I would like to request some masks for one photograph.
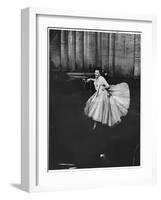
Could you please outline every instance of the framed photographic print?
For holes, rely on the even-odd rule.
[[[93,13],[61,11],[49,9],[27,8],[22,10],[21,25],[22,35],[21,39],[22,49],[21,63],[22,67],[21,75],[22,85],[21,89],[22,97],[21,101],[22,119],[21,125],[22,137],[21,143],[22,149],[21,185],[25,191],[40,191],[81,188],[92,188],[123,184],[147,184],[156,182],[155,157],[155,134],[153,130],[152,104],[149,92],[153,87],[150,83],[151,71],[155,64],[155,46],[156,42],[155,31],[155,16],[142,16],[101,13]]]

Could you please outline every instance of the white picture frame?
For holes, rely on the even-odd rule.
[[[152,86],[148,84],[148,79],[151,74],[150,69],[155,67],[156,43],[156,20],[155,16],[149,15],[115,14],[105,13],[100,11],[96,13],[81,11],[67,11],[39,8],[24,8],[21,13],[21,96],[21,185],[22,189],[29,192],[40,191],[49,191],[78,188],[91,188],[112,186],[126,184],[124,185],[147,184],[151,184],[156,182],[156,152],[155,133],[151,134],[153,130],[153,118],[151,115],[151,100],[147,99],[148,95],[148,90],[151,90]],[[143,57],[148,57],[143,61],[142,68],[142,98],[141,103],[142,107],[141,116],[142,152],[142,156],[143,162],[141,166],[131,169],[127,167],[114,169],[96,169],[58,172],[49,173],[47,170],[47,148],[46,133],[40,135],[38,130],[40,129],[38,119],[43,121],[42,112],[46,113],[47,109],[41,111],[37,108],[42,105],[46,105],[46,98],[44,99],[39,95],[40,79],[43,80],[41,84],[43,92],[47,91],[47,76],[45,76],[47,68],[39,69],[38,59],[39,51],[37,44],[39,40],[37,33],[44,27],[49,26],[54,23],[56,27],[60,22],[60,28],[63,24],[69,27],[78,27],[78,22],[81,27],[83,25],[78,21],[83,19],[86,23],[86,27],[93,23],[103,27],[105,22],[110,21],[111,27],[115,26],[115,28],[120,30],[121,27],[126,27],[126,30],[133,30],[133,28],[137,30],[142,30],[146,39],[143,45],[143,49],[142,51]],[[46,125],[40,127],[45,130]],[[114,23],[114,22],[118,22],[117,27]],[[149,117],[147,117],[147,107],[148,109],[148,113]],[[39,149],[46,149],[45,152]],[[39,17],[44,19],[38,19]],[[47,117],[45,123],[47,122]]]

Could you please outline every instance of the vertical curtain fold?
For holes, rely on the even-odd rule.
[[[89,31],[55,30],[50,30],[50,63],[52,63],[52,67],[57,70],[64,71],[83,72],[87,71],[92,71],[94,67],[101,67],[105,71],[111,76],[121,76],[138,77],[140,76],[141,48],[141,35],[139,34],[118,33],[108,32],[93,32]]]

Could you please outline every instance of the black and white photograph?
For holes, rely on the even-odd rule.
[[[140,154],[141,150],[140,139],[140,122],[141,70],[141,32],[128,31],[124,30],[100,30],[60,28],[51,27],[47,29],[48,39],[48,127],[48,170],[68,170],[102,168],[128,167],[141,166]]]

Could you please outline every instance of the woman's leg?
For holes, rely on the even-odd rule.
[[[97,123],[98,122],[94,121],[93,127],[93,131],[96,127]]]

